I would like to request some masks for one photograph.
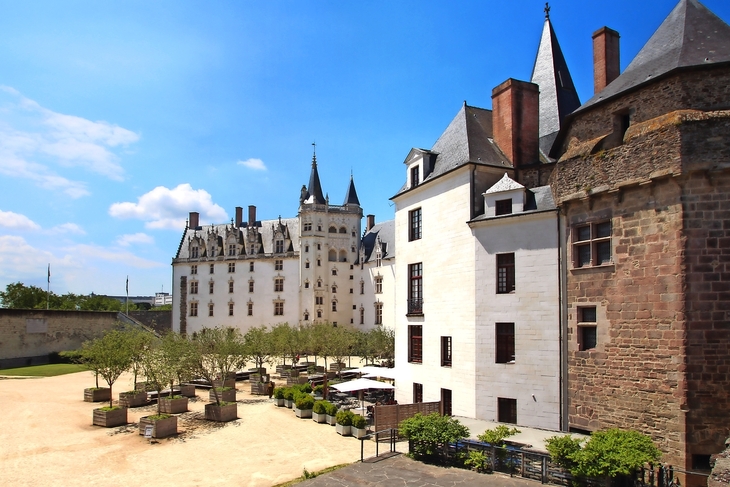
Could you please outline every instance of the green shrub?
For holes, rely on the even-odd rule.
[[[336,413],[336,423],[345,426],[351,426],[353,421],[354,413],[348,410],[341,410]]]
[[[214,389],[218,392],[223,392],[231,390],[236,388],[230,387],[217,387]]]
[[[418,412],[412,417],[402,421],[399,426],[399,434],[413,441],[413,457],[418,458],[428,458],[437,455],[439,445],[445,445],[459,441],[469,436],[469,430],[456,419],[448,416],[443,416],[435,412],[425,416]]]
[[[278,387],[274,389],[273,394],[276,399],[283,399],[285,398],[284,393],[284,388],[280,387]]]
[[[327,402],[326,407],[326,414],[330,416],[336,416],[338,409],[337,405],[333,404],[334,403]]]
[[[322,394],[324,389],[324,385],[320,384],[320,385],[315,386],[313,390],[315,393],[316,394]]]
[[[326,414],[327,409],[327,405],[331,404],[328,401],[324,400],[320,400],[313,403],[313,412],[317,414]]]
[[[300,385],[300,389],[303,393],[307,393],[308,394],[312,392],[312,389],[311,384],[307,383]]]
[[[352,426],[359,429],[363,429],[367,427],[367,419],[362,416],[358,414],[354,414],[353,418],[352,419]]]
[[[297,392],[295,389],[291,388],[285,388],[283,394],[285,400],[289,401],[293,401],[294,399],[295,393]]]
[[[302,410],[307,410],[313,408],[314,401],[313,397],[307,394],[302,394],[297,397],[295,403],[297,409]]]
[[[574,471],[577,465],[575,454],[580,451],[582,440],[574,438],[570,435],[563,436],[554,436],[545,440],[546,448],[551,457],[552,461],[569,471]]]
[[[166,419],[167,419],[173,416],[172,415],[162,413],[164,414],[160,414],[149,416],[147,418],[148,420],[155,421]]]
[[[468,457],[464,461],[464,465],[468,467],[477,472],[482,472],[487,470],[487,457],[484,452],[480,451],[475,451],[473,450],[468,452]]]
[[[105,406],[97,409],[106,412],[115,410],[122,409],[122,407],[120,406]]]
[[[493,429],[485,430],[483,434],[478,435],[478,439],[481,441],[497,447],[505,447],[504,439],[508,437],[512,436],[521,432],[516,428],[510,428],[504,425],[499,425]]]

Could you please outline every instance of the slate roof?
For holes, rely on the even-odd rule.
[[[496,183],[487,190],[484,194],[489,194],[502,192],[507,191],[515,190],[524,189],[524,186],[510,178],[506,172],[503,177]]]
[[[527,189],[525,195],[524,211],[520,213],[512,213],[507,215],[493,216],[479,215],[470,222],[476,222],[501,218],[506,218],[513,217],[525,214],[553,210],[557,208],[555,204],[550,186],[548,185]]]
[[[354,180],[351,175],[350,183],[344,201],[343,206],[348,205],[354,205],[361,206],[355,189]]]
[[[676,69],[730,61],[730,26],[714,14],[697,0],[681,0],[675,7],[621,75],[578,109],[583,110],[638,86]]]
[[[325,204],[325,199],[323,195],[317,168],[316,155],[313,155],[311,172],[305,200],[306,203]]]
[[[549,18],[546,18],[531,77],[531,82],[536,84],[540,87],[539,106],[539,147],[543,153],[548,154],[554,142],[566,116],[577,109],[580,105],[580,101],[566,62]]]
[[[465,102],[455,117],[433,146],[430,152],[438,154],[435,162],[433,171],[421,181],[421,186],[437,178],[444,174],[469,163],[507,168],[512,168],[511,164],[494,143],[492,128],[492,114],[491,110],[468,106]],[[404,184],[394,197],[410,189]]]
[[[378,238],[385,248],[385,252],[381,254],[382,259],[390,259],[395,258],[395,220],[388,220],[373,226],[370,231],[366,233],[363,237],[361,245],[364,250],[365,263],[375,259],[375,250]]]

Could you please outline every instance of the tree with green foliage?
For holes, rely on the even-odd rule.
[[[62,295],[57,295],[52,292],[48,292],[37,286],[26,286],[21,282],[8,284],[5,291],[0,292],[0,302],[3,308],[26,309],[51,309],[97,311],[119,311],[126,310],[126,304],[117,299],[92,293],[88,296],[69,293]],[[133,303],[129,303],[129,310],[136,310],[137,306]]]
[[[152,388],[158,392],[157,407],[157,415],[161,415],[161,392],[165,387],[174,383],[176,375],[176,371],[177,365],[174,360],[174,356],[170,354],[170,350],[165,348],[162,340],[156,339],[146,347],[141,357],[141,367],[147,382]]]
[[[265,326],[250,328],[243,337],[243,352],[247,357],[254,361],[256,368],[262,368],[265,363],[270,363],[275,355],[275,349],[271,333]]]
[[[413,456],[418,459],[435,459],[439,452],[439,448],[464,439],[469,436],[469,430],[456,419],[449,416],[443,416],[435,412],[428,415],[417,414],[401,422],[399,426],[399,433],[413,442]]]
[[[113,406],[111,393],[113,385],[121,374],[130,368],[132,357],[132,353],[130,343],[130,336],[128,332],[117,330],[111,330],[106,333],[100,338],[85,342],[82,347],[83,365],[93,372],[98,376],[101,376],[108,385],[110,390],[110,407]]]
[[[130,344],[131,355],[130,370],[133,374],[133,387],[136,387],[138,376],[142,370],[142,361],[143,355],[146,350],[152,343],[154,336],[149,332],[139,329],[132,329],[127,332]]]
[[[270,334],[273,355],[280,357],[285,365],[288,358],[294,361],[295,357],[301,354],[306,347],[302,339],[302,333],[297,327],[293,327],[286,323],[281,323],[276,325],[271,329]]]
[[[47,292],[41,288],[36,286],[25,286],[23,283],[17,282],[6,285],[6,290],[0,293],[0,300],[3,308],[26,309],[45,309],[47,305],[47,300],[49,296]]]
[[[237,371],[246,361],[243,337],[238,329],[218,327],[214,328],[205,328],[193,334],[191,352],[191,362],[193,373],[213,384],[218,379],[225,380],[229,373]],[[212,387],[216,404],[220,405],[220,397],[216,388]]]
[[[506,445],[504,440],[509,437],[519,433],[521,431],[514,427],[510,428],[505,425],[498,425],[496,428],[485,430],[482,434],[478,435],[478,439],[482,442],[489,444],[496,447],[505,447]]]
[[[389,362],[394,361],[395,337],[395,333],[393,329],[381,326],[369,330],[367,333],[359,333],[358,340],[358,355],[368,363],[374,363],[378,360]]]
[[[649,436],[636,431],[614,428],[592,433],[589,439],[582,446],[579,440],[568,437],[552,437],[546,440],[546,448],[555,462],[567,469],[574,475],[578,477],[590,477],[606,479],[630,475],[635,471],[648,463],[653,463],[659,460],[661,453]]]
[[[324,341],[323,354],[332,358],[337,363],[344,363],[344,360],[351,355],[354,347],[357,342],[354,329],[348,326],[335,326],[326,324],[328,331],[326,334],[326,340]]]

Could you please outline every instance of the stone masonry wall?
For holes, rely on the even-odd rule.
[[[49,353],[78,349],[84,341],[100,336],[105,331],[114,327],[117,321],[117,312],[68,311],[56,310],[36,310],[0,309],[0,366],[8,367],[33,363],[43,363]]]

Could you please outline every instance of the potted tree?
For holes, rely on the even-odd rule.
[[[336,423],[336,417],[338,410],[336,405],[328,402],[325,407],[326,417],[326,422],[333,427]]]
[[[351,436],[351,430],[352,420],[354,415],[351,411],[347,410],[341,410],[336,413],[336,429],[337,433],[343,436]]]
[[[141,417],[139,421],[139,434],[144,435],[147,426],[152,426],[152,438],[161,438],[177,434],[177,417],[170,414],[169,403],[165,402],[167,398],[162,398],[161,393],[165,386],[175,381],[176,364],[170,350],[163,345],[164,340],[157,340],[149,346],[142,356],[142,368],[148,383],[158,391],[157,406],[157,414]]]
[[[314,421],[321,424],[327,422],[327,415],[326,413],[329,402],[325,400],[319,400],[314,402],[312,410],[312,417]]]
[[[239,329],[215,327],[217,328],[206,328],[194,334],[192,341],[193,357],[192,361],[194,373],[212,384],[216,377],[225,377],[228,372],[236,370],[246,362],[241,335]],[[222,394],[226,391],[213,388],[210,396],[211,402],[205,405],[205,417],[210,420],[217,421],[229,421],[237,419],[237,406],[235,402],[235,389],[233,389],[233,401],[223,399]]]
[[[367,434],[367,420],[362,416],[358,414],[354,414],[352,418],[351,431],[352,435],[359,439],[364,438]]]
[[[170,369],[171,374],[166,377],[169,386],[170,394],[168,397],[158,397],[161,413],[174,414],[185,412],[188,410],[188,396],[180,394],[176,395],[175,382],[180,386],[183,379],[189,377],[192,366],[192,349],[190,341],[179,333],[171,332],[165,335],[160,343],[160,346],[164,357]]]
[[[287,387],[289,388],[285,388],[283,393],[284,397],[284,403],[285,407],[292,409],[294,401],[294,397],[297,391],[292,387]]]
[[[112,393],[112,387],[121,374],[130,367],[131,357],[129,335],[121,330],[111,330],[102,337],[83,344],[82,352],[85,366],[93,371],[97,377],[102,377],[108,385],[108,393],[109,407],[94,409],[92,424],[107,427],[119,426],[127,423],[127,407],[113,406]]]
[[[275,403],[277,407],[283,407],[285,399],[284,398],[284,388],[280,387],[274,389],[274,393]]]
[[[311,418],[313,410],[314,398],[309,394],[301,393],[296,397],[294,410],[296,417],[301,418]]]

